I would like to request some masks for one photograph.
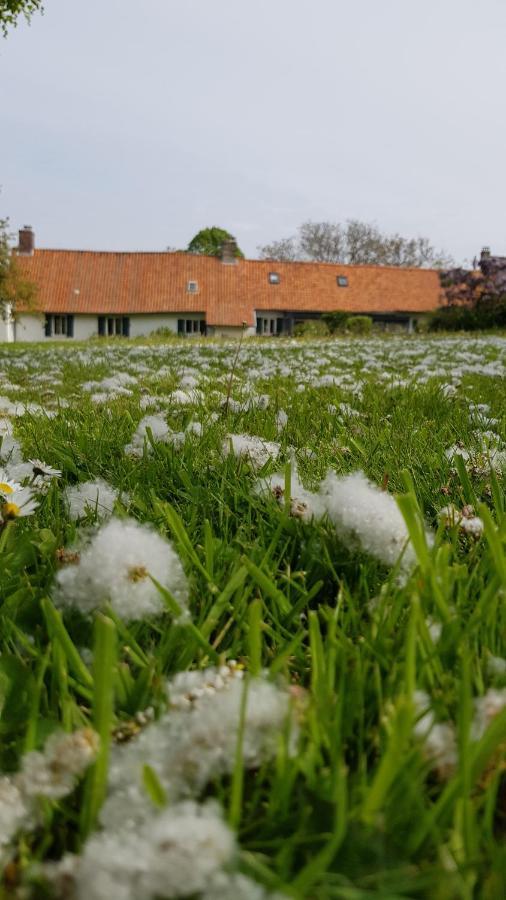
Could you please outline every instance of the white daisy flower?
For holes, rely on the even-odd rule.
[[[4,521],[21,517],[32,515],[38,507],[38,502],[34,497],[32,490],[28,486],[10,493],[6,499],[0,503],[0,518]]]
[[[59,478],[62,474],[61,470],[56,469],[38,459],[29,459],[29,463],[31,464],[34,476],[41,476],[45,478]]]
[[[0,469],[0,495],[5,497],[14,493],[20,490],[21,485],[15,481],[11,480],[8,473],[4,469]]]

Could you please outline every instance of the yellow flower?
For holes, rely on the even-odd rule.
[[[0,519],[5,521],[25,516],[30,515],[37,509],[38,503],[34,500],[32,491],[28,488],[23,488],[18,490],[14,490],[8,495],[10,499],[0,502]]]
[[[19,484],[9,479],[7,472],[4,470],[0,469],[0,495],[6,496],[11,494],[19,490],[20,486]]]
[[[0,506],[2,517],[5,519],[12,519],[17,517],[21,515],[21,508],[16,504],[12,502],[5,502]]]

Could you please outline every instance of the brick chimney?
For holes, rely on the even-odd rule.
[[[237,251],[237,242],[233,239],[229,239],[224,241],[221,247],[221,260],[223,264],[229,265],[233,265],[237,263],[237,259],[236,255]]]
[[[35,237],[31,226],[26,225],[21,229],[19,229],[18,247],[17,251],[19,255],[33,255]]]

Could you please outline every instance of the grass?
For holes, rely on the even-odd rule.
[[[506,675],[490,674],[490,657],[506,658],[506,520],[502,474],[475,474],[447,459],[444,450],[457,442],[475,450],[486,423],[469,415],[469,402],[488,404],[498,442],[506,441],[504,390],[506,344],[497,339],[424,339],[246,343],[235,361],[236,345],[186,342],[175,344],[104,343],[0,348],[0,393],[13,401],[37,404],[14,422],[26,458],[37,457],[63,471],[34,515],[0,530],[0,767],[5,773],[15,770],[23,753],[41,746],[51,731],[92,725],[102,737],[100,757],[71,798],[50,806],[36,832],[19,837],[14,882],[10,871],[0,895],[9,897],[34,860],[58,858],[65,850],[77,851],[95,823],[106,788],[108,747],[115,732],[148,707],[163,708],[162,680],[174,672],[237,658],[253,676],[263,667],[307,691],[299,751],[294,757],[280,749],[277,758],[254,772],[242,770],[240,733],[233,776],[208,788],[222,803],[240,841],[242,869],[268,887],[300,898],[495,898],[506,894],[505,805],[506,712],[499,712],[479,742],[470,738],[473,701],[491,687],[506,688]],[[124,625],[108,609],[93,622],[58,612],[50,601],[58,548],[73,544],[77,531],[62,502],[62,487],[99,476],[125,494],[117,513],[151,523],[174,542],[190,580],[192,624],[173,624],[170,595],[166,617]],[[290,517],[288,507],[254,494],[255,476],[247,462],[223,456],[220,447],[227,432],[252,434],[282,442],[281,464],[271,463],[265,471],[283,470],[289,487],[291,447],[295,450],[303,482],[314,488],[330,467],[341,474],[359,469],[397,495],[417,553],[418,569],[404,584],[380,563],[340,544],[329,520],[307,524]],[[205,425],[202,437],[191,435],[180,449],[157,443],[138,460],[122,452],[143,415],[139,405],[144,390],[164,401],[186,373],[205,385],[203,401],[191,406],[164,405],[168,424],[179,432],[195,418]],[[447,780],[438,779],[413,736],[415,688],[428,692],[438,719],[456,722],[461,763]],[[438,526],[437,511],[448,503],[475,505],[485,525],[480,541]],[[135,377],[131,393],[97,405],[80,385],[124,371]],[[233,365],[232,398],[241,399],[248,384],[271,399],[269,408],[233,412],[226,401]],[[166,799],[153,771],[144,772],[146,789],[161,806]],[[437,532],[432,549],[424,541],[422,520]],[[289,423],[279,438],[275,412],[283,408]],[[349,403],[359,415],[328,410]],[[440,623],[441,637],[435,641],[427,624]],[[335,375],[349,377],[337,384],[318,379]],[[442,389],[456,381],[454,394]]]

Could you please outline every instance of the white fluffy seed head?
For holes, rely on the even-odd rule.
[[[422,691],[416,691],[414,697],[415,710],[420,714],[414,726],[414,733],[416,738],[421,741],[423,754],[439,777],[445,780],[453,774],[458,764],[458,754],[455,728],[451,722],[437,723],[428,695]]]
[[[59,799],[67,795],[74,789],[77,779],[94,760],[98,749],[98,736],[92,729],[82,729],[73,733],[56,733],[49,738],[42,750],[29,752],[22,758],[20,771],[12,776],[0,777],[0,867],[7,861],[12,850],[12,843],[18,831],[22,829],[30,830],[36,826],[38,821],[37,800],[42,797],[52,800]]]
[[[21,770],[18,776],[18,783],[25,797],[45,797],[56,799],[66,796],[73,788],[76,779],[93,761],[98,750],[98,738],[95,732],[90,729],[82,729],[71,734],[58,733],[51,736],[47,741],[43,751],[33,751],[23,757]]]
[[[160,415],[148,415],[141,420],[129,444],[125,446],[124,450],[127,455],[135,457],[142,457],[145,444],[149,452],[151,448],[148,432],[149,431],[154,442],[159,443],[168,443],[173,438],[174,434],[167,424],[164,417]]]
[[[4,864],[8,857],[8,847],[18,831],[25,823],[29,815],[29,806],[14,778],[3,776],[0,780],[0,865]]]
[[[56,576],[54,598],[56,605],[62,607],[75,606],[87,615],[109,602],[119,617],[126,620],[132,620],[162,613],[165,608],[161,595],[152,578],[169,591],[178,603],[183,613],[187,611],[187,584],[181,562],[171,544],[147,525],[142,525],[131,519],[120,520],[113,518],[99,529],[89,543],[77,555],[77,563],[61,569]]]
[[[63,895],[63,886],[71,884],[76,900],[155,900],[160,897],[175,898],[201,895],[219,872],[233,863],[236,853],[235,837],[224,821],[220,808],[214,803],[199,804],[193,801],[185,801],[164,809],[157,813],[152,808],[151,815],[135,831],[121,827],[94,835],[88,840],[80,857],[66,856],[61,862],[46,867],[46,874]]]
[[[292,461],[290,489],[290,515],[305,521],[322,518],[325,513],[325,505],[321,495],[310,491],[305,488],[300,480],[296,465]],[[254,491],[261,495],[272,495],[281,506],[285,504],[285,473],[276,473],[271,476],[259,480],[254,487]]]
[[[243,458],[248,460],[254,469],[261,469],[269,460],[278,458],[280,451],[280,446],[278,443],[265,440],[257,436],[242,434],[228,434],[223,442],[222,449],[224,455],[227,456],[231,454],[238,458]]]
[[[112,514],[115,502],[119,493],[101,478],[94,481],[89,481],[65,489],[65,496],[69,510],[70,518],[74,521],[90,513],[94,513],[101,518],[107,518]]]
[[[143,766],[147,764],[154,770],[168,797],[172,800],[198,795],[211,780],[230,773],[234,769],[244,684],[237,671],[222,675],[220,669],[213,668],[193,673],[194,679],[179,675],[167,685],[173,708],[157,722],[147,727],[136,739],[125,745],[115,747],[111,756],[109,775],[109,794],[101,813],[101,821],[107,828],[114,829],[128,821],[132,827],[145,818],[148,801],[142,782]],[[284,730],[289,731],[289,752],[295,754],[298,734],[291,694],[283,687],[279,687],[263,677],[250,679],[247,687],[243,745],[243,760],[246,768],[255,768],[275,756]]]
[[[388,566],[394,566],[403,551],[402,568],[408,571],[416,562],[416,558],[403,517],[393,497],[369,481],[361,471],[340,478],[331,471],[322,483],[320,493],[328,514],[335,526],[339,538],[351,549],[359,547]]]
[[[474,715],[471,732],[473,740],[478,740],[482,737],[491,722],[506,706],[506,688],[500,689],[491,688],[482,696],[474,700]]]

